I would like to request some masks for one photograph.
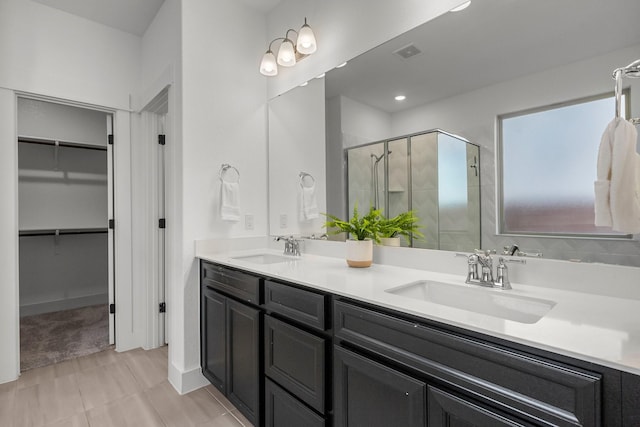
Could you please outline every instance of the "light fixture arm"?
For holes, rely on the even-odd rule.
[[[285,37],[280,37],[272,40],[269,44],[268,50],[266,51],[272,51],[272,44],[277,41],[279,40],[283,40],[283,41],[287,38]]]
[[[294,32],[296,35],[296,41],[298,37],[298,33],[299,34],[296,30],[292,29],[288,29],[285,34],[285,39],[288,39],[293,41],[293,39],[290,39],[289,36],[289,32]]]

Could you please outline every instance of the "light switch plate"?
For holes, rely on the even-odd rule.
[[[253,230],[254,228],[254,216],[251,214],[245,214],[245,229],[248,230]]]
[[[287,214],[281,214],[280,217],[280,228],[283,229],[287,228],[287,223],[288,221]]]

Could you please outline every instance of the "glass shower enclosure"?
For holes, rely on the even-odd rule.
[[[403,246],[456,251],[470,251],[480,247],[480,194],[479,147],[464,139],[438,129],[358,146],[346,149],[348,214],[352,212],[356,202],[361,212],[365,212],[371,206],[382,210],[384,216],[391,217],[412,209],[420,220],[423,238],[412,238],[409,243],[402,241]]]

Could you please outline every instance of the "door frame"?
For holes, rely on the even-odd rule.
[[[112,115],[114,140],[113,153],[114,178],[113,183],[113,207],[116,226],[113,233],[114,261],[114,287],[116,310],[114,322],[119,325],[115,333],[115,351],[126,351],[141,346],[144,329],[141,310],[137,308],[145,296],[138,290],[134,289],[132,279],[132,236],[131,183],[131,112],[92,104],[21,91],[10,90],[13,100],[12,104],[13,112],[12,116],[2,123],[8,127],[3,132],[12,135],[11,141],[15,148],[10,160],[13,164],[11,169],[14,184],[4,197],[14,203],[15,218],[13,222],[13,251],[16,259],[13,286],[14,301],[5,314],[10,321],[8,326],[12,325],[16,339],[9,339],[6,348],[0,356],[11,365],[1,371],[0,383],[17,379],[20,372],[20,333],[19,310],[18,238],[19,228],[17,215],[18,207],[18,177],[17,142],[18,133],[17,128],[17,103],[19,97],[62,104],[105,112]]]

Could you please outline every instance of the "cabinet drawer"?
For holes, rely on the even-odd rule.
[[[325,419],[311,410],[288,393],[283,389],[268,379],[265,380],[265,427],[287,427],[291,426],[302,427],[324,427],[326,424]]]
[[[325,340],[270,316],[265,316],[265,374],[278,383],[283,387],[321,413],[325,411]]]
[[[439,329],[337,300],[334,307],[334,328],[336,337],[366,349],[407,367],[455,386],[466,394],[476,398],[489,400],[506,410],[523,414],[552,425],[567,426],[599,426],[601,422],[601,376],[503,347],[447,332]]]
[[[288,285],[266,280],[265,283],[265,307],[269,310],[290,318],[309,326],[323,330],[326,330],[326,316],[328,301],[328,296],[301,289]]]
[[[243,273],[223,266],[217,265],[204,261],[201,262],[201,285],[213,288],[235,297],[243,301],[258,305],[262,302],[261,295],[261,283],[263,279],[252,275]]]

